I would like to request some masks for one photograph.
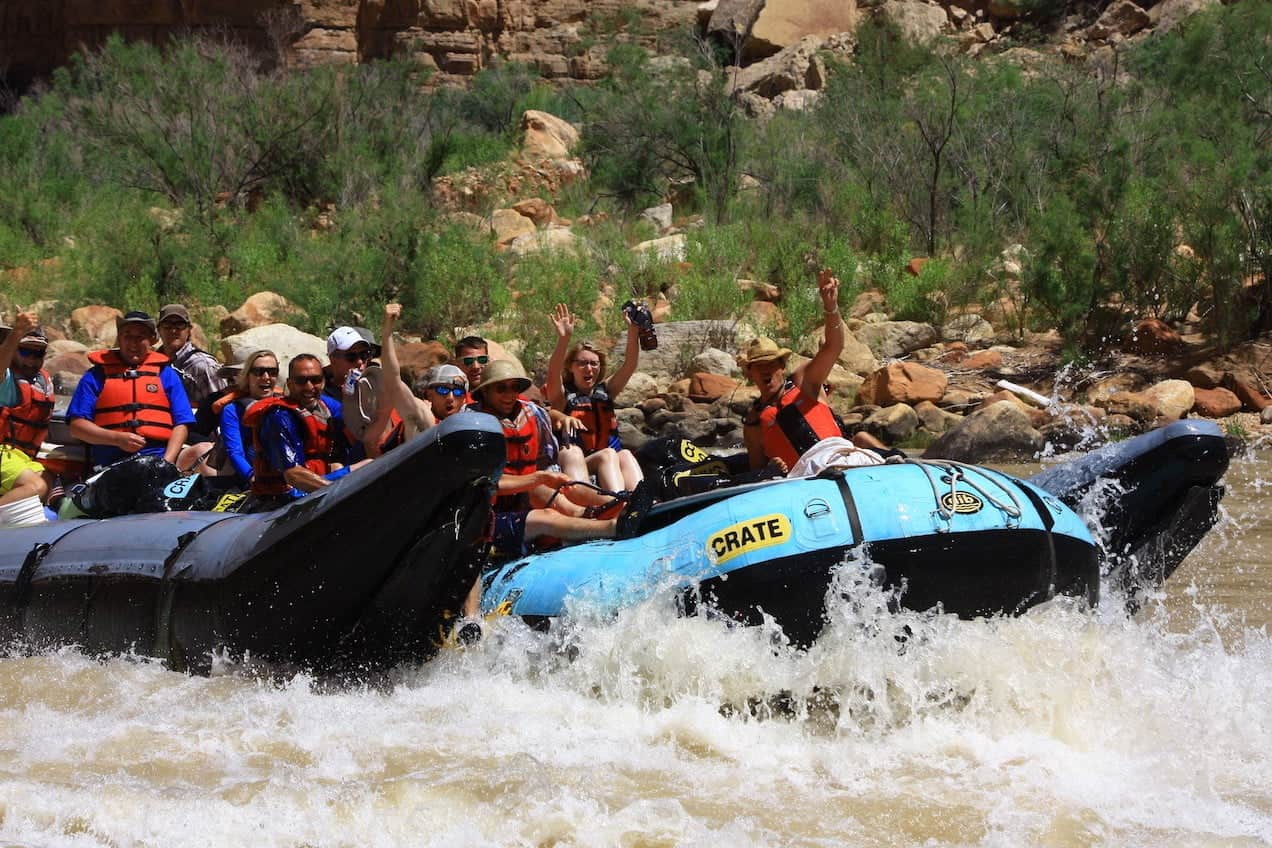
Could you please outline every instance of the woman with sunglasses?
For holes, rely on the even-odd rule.
[[[598,347],[586,342],[569,345],[577,320],[565,304],[558,304],[551,317],[558,336],[556,346],[549,362],[546,388],[551,406],[577,422],[568,435],[573,444],[562,447],[559,458],[562,469],[574,479],[584,481],[594,474],[600,487],[611,491],[634,490],[644,476],[634,455],[621,446],[612,399],[623,391],[637,367],[640,349],[638,328],[625,316],[628,326],[627,339],[623,364],[609,379],[605,380],[606,356]]]
[[[258,350],[249,355],[244,362],[234,389],[216,402],[213,407],[218,417],[222,444],[226,457],[240,483],[245,487],[250,484],[255,453],[250,434],[243,426],[242,419],[247,409],[258,400],[282,393],[278,384],[279,366],[277,356],[270,350]]]

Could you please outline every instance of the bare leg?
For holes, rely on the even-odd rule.
[[[562,471],[572,479],[583,482],[591,482],[587,464],[587,460],[581,448],[575,444],[562,447],[559,451],[557,459]]]
[[[624,449],[617,453],[623,481],[623,488],[629,491],[634,490],[639,483],[644,479],[643,472],[637,459],[631,451]]]
[[[887,445],[877,438],[865,431],[858,431],[851,439],[852,443],[858,447],[883,450],[888,450]]]
[[[525,525],[525,540],[529,542],[541,536],[548,536],[569,541],[577,541],[615,537],[617,525],[617,519],[598,520],[568,516],[550,509],[534,509],[527,514]]]
[[[33,496],[38,497],[42,503],[46,500],[49,489],[47,484],[41,475],[32,471],[27,470],[19,473],[11,490],[0,497],[0,505],[10,504]]]
[[[203,476],[217,476],[217,470],[206,463],[205,459],[215,444],[210,441],[184,446],[178,455],[176,464],[181,473],[191,473],[196,472]]]
[[[604,448],[587,456],[586,463],[588,470],[596,476],[597,484],[602,488],[608,491],[618,491],[625,488],[622,471],[619,462],[617,453],[612,448]]]

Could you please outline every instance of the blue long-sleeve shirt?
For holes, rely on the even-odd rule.
[[[246,486],[253,476],[253,463],[255,456],[255,449],[249,432],[245,432],[242,426],[242,418],[243,406],[238,402],[231,402],[221,409],[219,420],[219,425],[223,447],[227,457],[235,469],[239,481]]]

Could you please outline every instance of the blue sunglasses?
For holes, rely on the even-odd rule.
[[[441,396],[454,396],[458,397],[463,396],[466,392],[465,388],[458,386],[435,386],[431,389]]]

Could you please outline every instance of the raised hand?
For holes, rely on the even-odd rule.
[[[822,302],[824,313],[838,312],[838,293],[840,282],[830,269],[822,269],[817,275],[818,292]]]
[[[568,307],[564,304],[558,303],[551,316],[552,323],[559,337],[568,339],[572,334],[577,322],[576,316],[572,315]]]
[[[23,337],[39,324],[38,314],[33,311],[19,311],[16,315],[13,326],[13,330],[19,339]]]
[[[393,322],[400,318],[402,311],[402,306],[398,303],[387,303],[384,308],[384,316],[387,322]]]

